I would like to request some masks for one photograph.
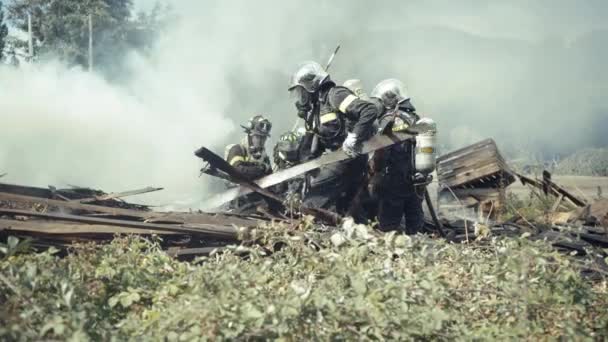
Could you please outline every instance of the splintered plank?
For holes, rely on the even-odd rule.
[[[14,184],[0,183],[0,192],[10,193],[18,195],[22,195],[26,196],[48,198],[52,198],[53,194],[51,190],[47,188],[43,188],[28,186],[16,185]]]
[[[32,211],[12,209],[0,208],[0,214],[4,214],[8,215],[32,217],[90,224],[97,224],[122,227],[149,230],[156,230],[176,233],[187,234],[215,238],[220,238],[237,239],[238,233],[236,228],[229,226],[222,226],[207,224],[189,224],[175,225],[147,223],[132,221],[101,218],[96,218],[66,214],[57,214],[41,213]]]
[[[48,235],[72,235],[105,234],[113,235],[116,234],[171,235],[176,233],[161,230],[145,229],[140,229],[100,224],[83,224],[71,222],[40,220],[30,220],[22,221],[18,220],[0,219],[0,231],[11,232],[19,232],[36,233]]]
[[[146,188],[128,191],[116,193],[112,193],[93,197],[81,199],[77,199],[71,200],[77,202],[84,203],[88,203],[98,201],[102,201],[120,198],[137,195],[163,190],[163,188],[153,187],[146,187]]]
[[[69,201],[57,200],[47,198],[27,196],[4,192],[0,192],[0,201],[17,202],[29,204],[33,205],[37,204],[50,207],[65,209],[69,209],[69,211],[80,211],[96,213],[103,213],[117,216],[132,217],[141,219],[145,219],[153,216],[155,214],[151,212],[102,206],[81,203]]]

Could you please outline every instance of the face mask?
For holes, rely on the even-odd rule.
[[[250,135],[249,142],[250,140],[250,144],[249,148],[251,153],[254,158],[258,158],[261,156],[264,149],[265,142],[266,140],[266,136],[258,135]]]
[[[294,100],[296,109],[297,108],[299,117],[304,118],[308,115],[312,108],[311,94],[306,91],[303,87],[297,87],[291,90],[291,95]]]

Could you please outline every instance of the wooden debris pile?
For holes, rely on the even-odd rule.
[[[158,235],[162,237],[162,244],[173,254],[178,256],[205,254],[216,248],[237,242],[240,229],[254,228],[259,224],[259,218],[222,214],[212,214],[200,212],[177,213],[152,211],[149,207],[126,202],[119,198],[159,190],[159,188],[150,188],[120,193],[107,194],[100,191],[77,187],[58,190],[52,187],[48,189],[0,183],[0,239],[4,239],[9,235],[34,238],[34,245],[41,247],[52,246],[63,248],[74,242],[99,242],[108,241],[121,234],[136,234],[146,236]]]
[[[505,190],[508,185],[514,182],[515,178],[505,162],[496,145],[492,139],[488,139],[452,152],[437,158],[437,173],[439,185],[438,194],[439,212],[444,216],[448,216],[455,211],[459,211],[463,207],[467,208],[480,218],[496,218],[501,212],[505,198]]]
[[[489,236],[509,236],[518,237],[525,234],[532,239],[545,239],[550,242],[559,250],[592,260],[594,267],[608,273],[608,267],[604,260],[608,253],[608,201],[604,199],[589,203],[553,181],[551,173],[543,171],[541,177],[526,176],[512,171],[501,155],[493,140],[488,139],[439,157],[437,163],[439,212],[449,240],[457,243],[481,240]],[[507,186],[513,183],[517,178],[529,188],[531,196],[535,196],[541,203],[549,203],[540,214],[527,218],[519,213],[506,221],[502,214],[506,200]]]

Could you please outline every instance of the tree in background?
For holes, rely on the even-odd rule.
[[[157,22],[152,22],[153,12],[148,15],[138,16],[147,20],[142,23],[138,17],[133,16],[133,0],[13,0],[8,6],[9,18],[14,25],[27,32],[27,14],[32,13],[32,28],[36,49],[36,55],[43,57],[48,55],[58,57],[70,65],[88,66],[88,18],[90,14],[93,18],[94,56],[94,67],[111,77],[120,74],[124,55],[129,51],[134,49],[143,51],[151,44],[150,40],[157,36],[150,34],[142,34],[143,31],[155,31]],[[159,6],[151,11],[160,11],[163,6]]]
[[[0,60],[2,60],[3,56],[3,52],[5,48],[6,39],[8,35],[8,28],[4,20],[4,14],[2,1],[0,1]]]

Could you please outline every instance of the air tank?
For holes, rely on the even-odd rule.
[[[362,82],[358,79],[351,79],[344,82],[343,85],[345,87],[352,91],[355,95],[361,99],[368,101],[369,101],[369,97],[365,91],[364,91]]]
[[[416,136],[416,146],[415,165],[416,171],[428,176],[435,170],[436,164],[437,127],[436,129],[436,124],[431,118],[422,118],[416,124],[424,124],[430,127],[428,131],[420,133]]]

